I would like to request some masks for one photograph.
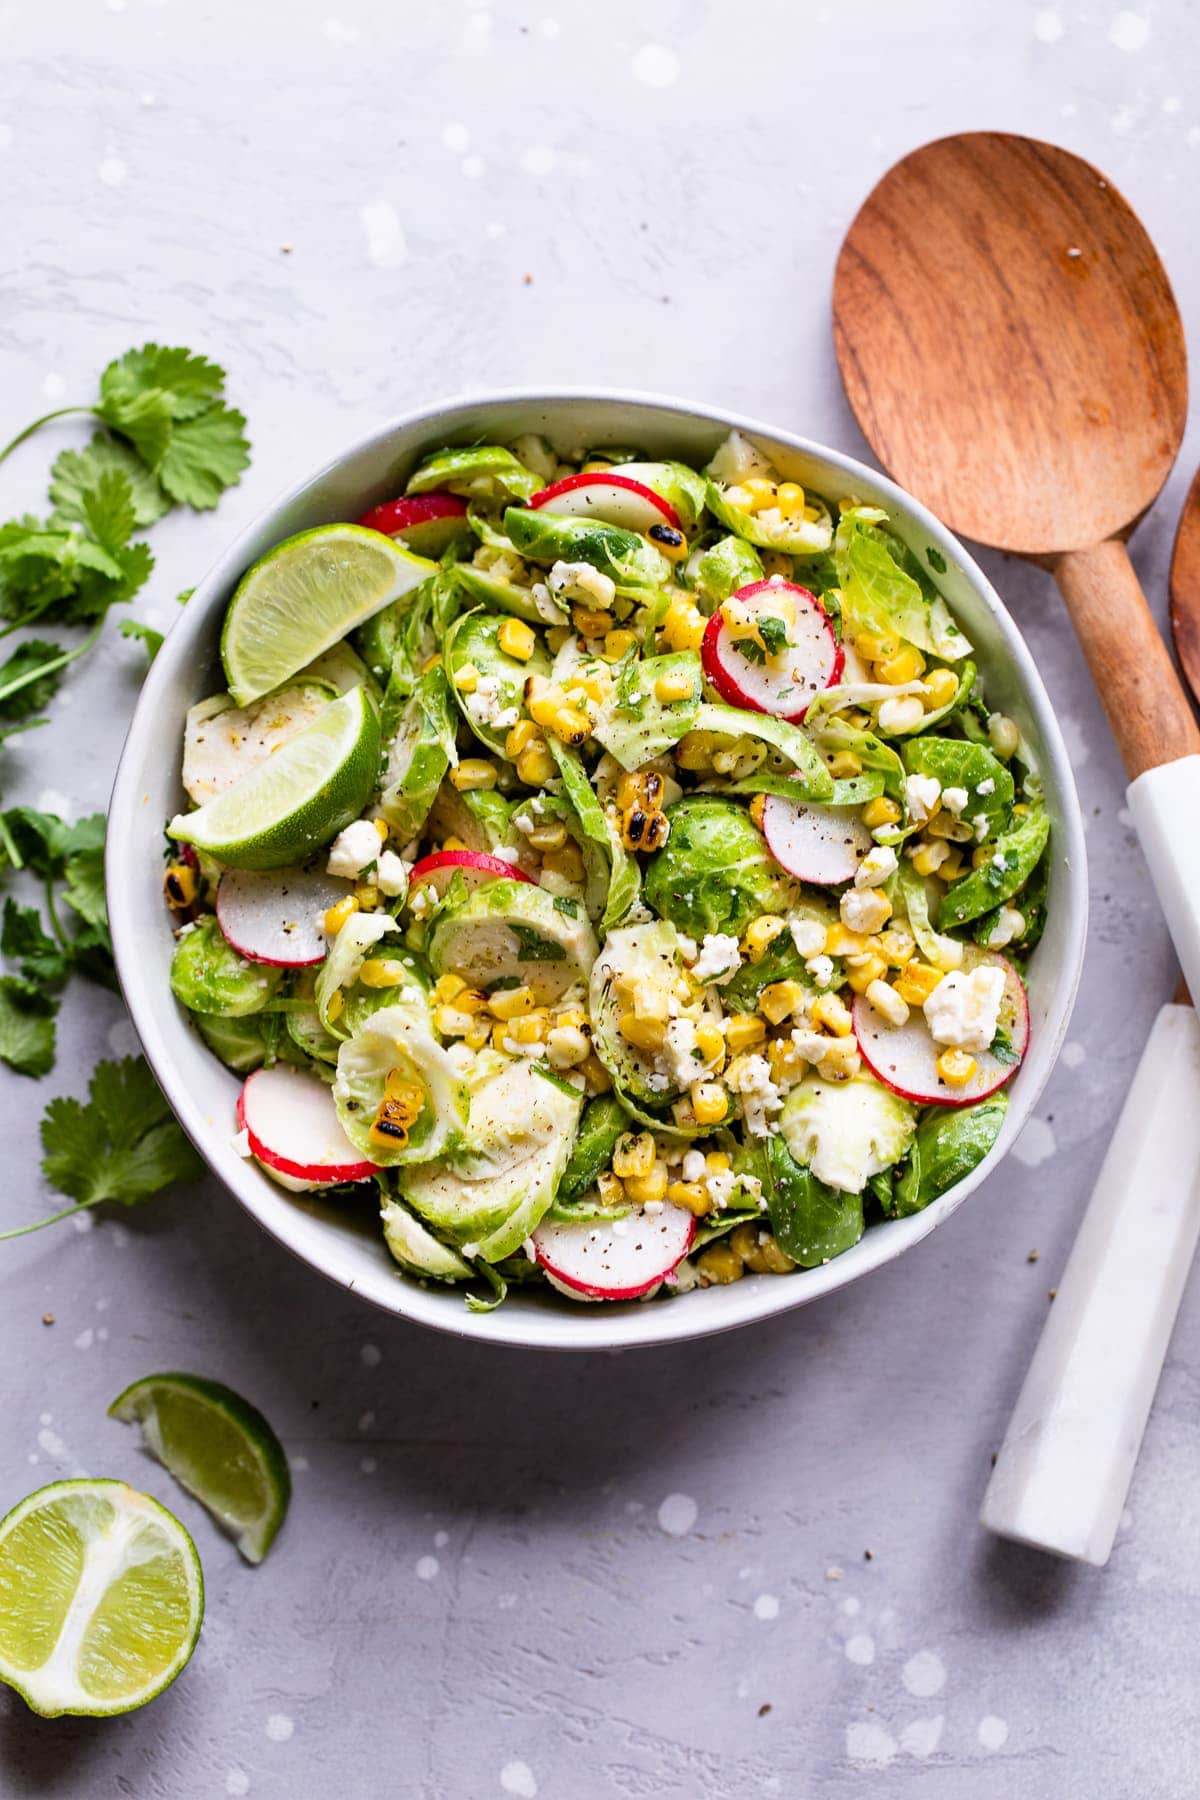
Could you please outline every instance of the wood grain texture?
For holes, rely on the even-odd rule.
[[[1177,531],[1170,572],[1170,618],[1176,651],[1185,676],[1194,696],[1200,699],[1200,471],[1190,487]]]
[[[1088,548],[1127,530],[1154,501],[1177,454],[1187,411],[1186,355],[1181,320],[1170,283],[1146,232],[1125,200],[1094,166],[1052,145],[1008,134],[971,133],[928,144],[893,167],[872,192],[851,226],[837,263],[834,292],[834,341],[849,401],[882,464],[956,530],[985,544],[1027,555]]]

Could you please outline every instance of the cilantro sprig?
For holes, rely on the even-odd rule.
[[[74,1204],[27,1225],[0,1232],[0,1241],[28,1234],[107,1201],[129,1206],[139,1205],[173,1184],[196,1179],[203,1175],[203,1163],[174,1118],[145,1061],[140,1056],[98,1063],[91,1077],[87,1102],[71,1097],[52,1098],[43,1113],[40,1129],[43,1151],[42,1170],[47,1180]]]

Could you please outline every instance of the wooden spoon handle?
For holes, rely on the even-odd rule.
[[[1068,552],[1054,562],[1055,575],[1131,779],[1147,770],[1200,752],[1200,729],[1160,633],[1150,613],[1124,542],[1114,539],[1087,550]]]

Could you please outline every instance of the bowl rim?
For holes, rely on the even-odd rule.
[[[657,1346],[707,1336],[776,1316],[841,1288],[904,1254],[951,1216],[1002,1161],[1044,1090],[1066,1034],[1083,966],[1088,908],[1087,868],[1083,824],[1073,773],[1056,714],[1026,641],[984,572],[950,529],[907,491],[860,459],[822,443],[729,409],[648,391],[568,386],[472,390],[412,409],[362,434],[259,511],[206,571],[156,657],[141,690],[118,763],[110,800],[105,870],[115,962],[122,991],[143,1051],[175,1115],[211,1172],[265,1231],[317,1272],[388,1313],[459,1337],[516,1347],[594,1351]],[[543,406],[616,407],[652,411],[769,438],[856,481],[864,480],[922,530],[959,571],[993,618],[1037,728],[1062,804],[1056,902],[1067,916],[1062,955],[1053,977],[1053,1000],[1036,1044],[1037,1056],[992,1150],[969,1175],[919,1214],[872,1228],[848,1254],[784,1280],[753,1280],[722,1289],[721,1312],[676,1301],[604,1307],[505,1306],[490,1313],[471,1314],[458,1291],[389,1271],[387,1286],[368,1293],[352,1277],[299,1245],[288,1222],[299,1217],[295,1197],[262,1176],[252,1163],[226,1156],[218,1167],[213,1123],[193,1098],[158,1021],[165,996],[157,960],[142,955],[120,872],[131,865],[140,770],[166,731],[161,702],[183,667],[211,634],[212,614],[247,567],[248,549],[278,516],[301,504],[348,463],[415,433],[450,436],[464,428],[453,415]],[[196,1038],[198,1053],[213,1054]]]

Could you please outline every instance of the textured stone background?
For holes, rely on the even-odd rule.
[[[143,1213],[4,1246],[0,1254],[0,1504],[72,1470],[124,1475],[168,1501],[195,1531],[208,1578],[209,1618],[188,1676],[145,1712],[112,1724],[42,1723],[0,1697],[0,1792],[7,1796],[165,1796],[672,1797],[938,1794],[952,1800],[1192,1796],[1200,1760],[1195,1704],[1200,1311],[1186,1301],[1116,1554],[1105,1573],[1072,1570],[987,1540],[975,1522],[987,1471],[1149,1022],[1173,983],[1171,958],[1123,807],[1121,772],[1076,647],[1046,578],[995,557],[987,565],[1031,641],[1068,729],[1089,826],[1093,916],[1085,986],[1057,1075],[1010,1162],[934,1240],[863,1284],[769,1326],[676,1351],[563,1359],[480,1351],[374,1316],[283,1255],[212,1184]],[[1034,132],[1084,151],[1120,182],[1160,244],[1186,310],[1200,299],[1195,223],[1200,127],[1194,11],[1181,0],[1034,7],[1025,0],[719,4],[712,0],[436,0],[241,0],[0,2],[0,393],[4,427],[90,391],[104,361],[145,336],[197,345],[224,362],[255,439],[253,471],[215,516],[172,518],[153,532],[160,569],[137,611],[160,624],[228,538],[281,488],[392,411],[457,390],[537,381],[642,386],[728,405],[860,451],[830,353],[828,298],[834,252],[854,209],[889,161],[932,135],[984,124]],[[131,1377],[172,1365],[223,1376],[264,1406],[296,1468],[293,1514],[268,1564],[253,1572],[103,1410]],[[5,797],[101,807],[138,685],[140,651],[111,634],[67,688],[50,728],[11,746],[0,769]],[[50,1092],[81,1090],[96,1057],[132,1047],[117,1001],[81,987],[67,999],[59,1066],[42,1086],[5,1078],[5,1223],[43,1210],[35,1121]],[[1198,448],[1197,438],[1134,548],[1149,593],[1161,603],[1175,518]],[[4,516],[36,500],[63,427],[4,466]]]

